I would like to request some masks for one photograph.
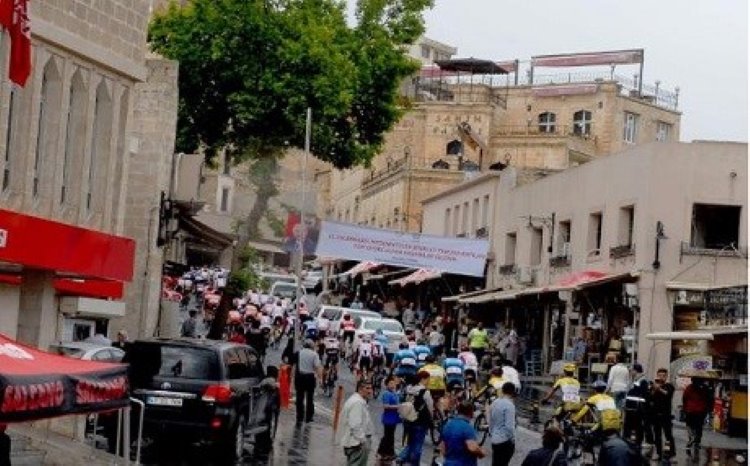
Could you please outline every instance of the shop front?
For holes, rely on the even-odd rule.
[[[97,333],[107,335],[109,318],[124,316],[125,306],[122,300],[124,283],[132,279],[134,262],[135,242],[130,239],[76,226],[6,210],[0,209],[0,280],[0,300],[3,304],[0,319],[0,332],[32,345],[44,348],[55,342],[84,339]]]
[[[672,342],[671,351],[673,371],[698,363],[707,369],[715,370],[719,377],[714,383],[715,400],[712,424],[716,431],[733,435],[747,435],[747,356],[748,350],[747,285],[733,286],[717,286],[700,284],[669,282],[666,286],[670,294],[673,311],[675,332],[702,332],[712,335],[712,340],[676,340]],[[677,380],[677,389],[684,388],[689,380]]]

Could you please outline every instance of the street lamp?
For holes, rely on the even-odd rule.
[[[656,244],[655,251],[655,258],[652,264],[654,269],[660,269],[660,240],[669,239],[664,233],[664,226],[661,221],[657,221],[656,228],[656,233],[655,240]]]

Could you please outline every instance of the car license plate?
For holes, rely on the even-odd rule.
[[[148,396],[146,402],[150,405],[166,406],[177,407],[181,407],[183,404],[183,400],[178,398],[171,398],[152,396]]]

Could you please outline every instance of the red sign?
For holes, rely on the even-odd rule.
[[[0,209],[0,229],[5,230],[5,246],[0,248],[0,261],[33,268],[77,275],[83,277],[106,279],[121,281],[130,281],[133,275],[135,244],[134,240],[80,227],[6,210]]]

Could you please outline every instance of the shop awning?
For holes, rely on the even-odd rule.
[[[268,252],[280,254],[286,254],[286,252],[282,250],[280,246],[275,244],[255,241],[248,241],[248,246],[258,251],[264,252]]]
[[[378,263],[371,261],[362,261],[357,264],[348,270],[338,275],[343,276],[349,275],[355,277],[360,274],[374,269],[382,265]]]
[[[234,237],[214,229],[192,217],[185,215],[179,215],[179,224],[180,228],[187,232],[196,239],[208,246],[223,249],[232,245],[234,241]]]
[[[441,302],[456,302],[461,300],[461,299],[479,295],[488,292],[483,289],[481,290],[477,290],[460,294],[449,296],[445,296],[441,298]]]
[[[498,301],[511,300],[517,297],[519,294],[519,290],[502,290],[500,291],[496,291],[488,292],[483,294],[460,299],[458,302],[464,304],[479,304]]]
[[[403,278],[389,281],[388,284],[391,285],[397,285],[404,286],[410,284],[420,284],[420,283],[438,278],[442,276],[442,272],[431,269],[420,268]]]
[[[747,282],[735,284],[720,284],[722,285],[699,283],[672,281],[665,282],[665,287],[669,290],[703,291],[710,291],[719,289],[739,287],[744,287],[748,286]]]
[[[519,295],[532,295],[569,290],[576,291],[590,287],[624,279],[638,277],[640,273],[636,271],[614,274],[608,274],[604,272],[596,271],[582,271],[572,273],[564,277],[554,284],[546,286],[529,288],[520,291]]]

